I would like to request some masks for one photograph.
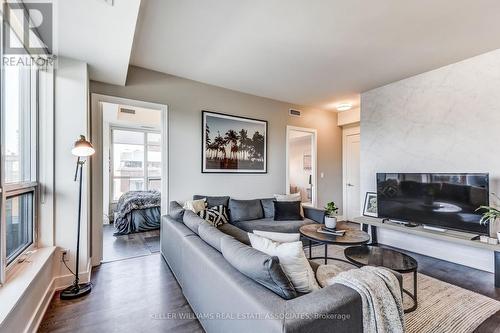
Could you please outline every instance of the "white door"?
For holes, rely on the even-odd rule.
[[[344,144],[345,152],[344,156],[345,176],[344,184],[345,188],[345,219],[351,219],[360,216],[360,164],[360,134],[346,135],[345,146]]]

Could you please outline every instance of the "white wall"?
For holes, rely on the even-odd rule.
[[[448,66],[384,86],[362,94],[361,103],[361,200],[364,200],[365,193],[376,189],[375,172],[490,172],[491,190],[498,193],[500,186],[500,154],[497,153],[500,140],[500,93],[500,49]],[[390,234],[386,231],[380,231],[382,242],[448,260],[490,271],[493,269],[493,255],[484,250],[480,254],[466,247],[454,247],[444,242],[430,244],[405,234]]]
[[[268,196],[277,193],[284,193],[286,184],[285,166],[286,125],[314,128],[318,129],[318,174],[323,172],[326,177],[318,179],[318,201],[320,206],[331,200],[342,203],[341,129],[337,125],[337,116],[335,112],[303,107],[269,99],[250,95],[185,79],[131,66],[130,66],[126,87],[115,86],[98,82],[91,82],[91,91],[95,93],[153,102],[168,105],[169,115],[169,193],[171,200],[184,200],[190,198],[193,194],[230,195],[236,198],[252,198]],[[201,110],[208,110],[266,120],[269,124],[268,147],[268,173],[252,175],[236,174],[201,174],[201,137],[202,133]],[[288,116],[288,108],[303,110],[303,116],[299,118]]]
[[[74,182],[76,159],[71,153],[74,142],[78,139],[80,134],[86,135],[88,139],[88,120],[89,115],[88,108],[88,75],[86,63],[66,58],[60,57],[56,71],[55,82],[55,210],[55,245],[69,250],[69,267],[75,267],[77,232],[78,202],[78,182]],[[79,268],[81,272],[86,271],[89,263],[90,252],[89,205],[88,197],[89,181],[89,162],[84,165],[84,186],[83,191],[80,254],[80,264]],[[62,264],[58,275],[70,274]]]

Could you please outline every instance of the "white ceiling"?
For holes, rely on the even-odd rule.
[[[379,0],[375,1],[359,0],[205,0],[143,0],[132,53],[131,64],[239,91],[294,103],[329,108],[339,102],[350,101],[357,103],[359,93],[391,82],[480,54],[500,47],[500,0]],[[111,27],[115,34],[124,34],[113,22],[107,22],[106,27]],[[106,75],[96,72],[92,78],[107,81]],[[121,1],[115,0],[119,6]]]
[[[55,23],[57,55],[64,56],[88,62],[90,79],[113,84],[124,85],[128,69],[140,4],[141,0],[113,0],[115,5],[111,6],[103,0],[60,0],[55,2],[56,18]]]

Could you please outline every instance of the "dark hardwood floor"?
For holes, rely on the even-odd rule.
[[[159,254],[153,254],[104,264],[94,269],[92,278],[93,288],[91,294],[79,300],[67,301],[61,301],[57,292],[43,319],[39,332],[87,332],[91,333],[110,332],[146,332],[150,333],[159,332],[204,332],[197,320],[192,318],[184,319],[178,319],[179,315],[192,315],[192,311],[173,275]]]
[[[173,275],[159,253],[103,264],[94,270],[92,278],[93,286],[92,293],[86,297],[75,301],[61,301],[58,294],[55,295],[43,320],[39,332],[182,332],[203,332],[201,325],[193,317],[193,313]],[[495,288],[493,282],[493,274],[403,250],[419,262],[419,272],[438,279],[487,296],[500,301],[500,288]],[[478,328],[476,332],[493,332],[500,333],[500,313],[497,313]],[[179,315],[190,316],[186,319],[180,319]]]
[[[154,230],[126,235],[114,236],[113,234],[116,230],[112,224],[103,225],[103,262],[108,262],[152,254],[154,249],[157,253],[159,250],[159,238],[160,230]],[[150,244],[152,243],[147,241],[153,237],[157,239],[156,244]]]

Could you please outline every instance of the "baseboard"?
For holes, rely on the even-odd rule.
[[[44,297],[40,301],[37,309],[30,320],[24,332],[25,333],[37,332],[40,326],[44,316],[49,306],[52,299],[57,291],[61,290],[72,284],[74,280],[74,275],[70,274],[54,277],[45,292]],[[89,261],[87,268],[85,272],[79,273],[79,277],[81,282],[85,283],[90,281],[91,273],[91,264]]]

